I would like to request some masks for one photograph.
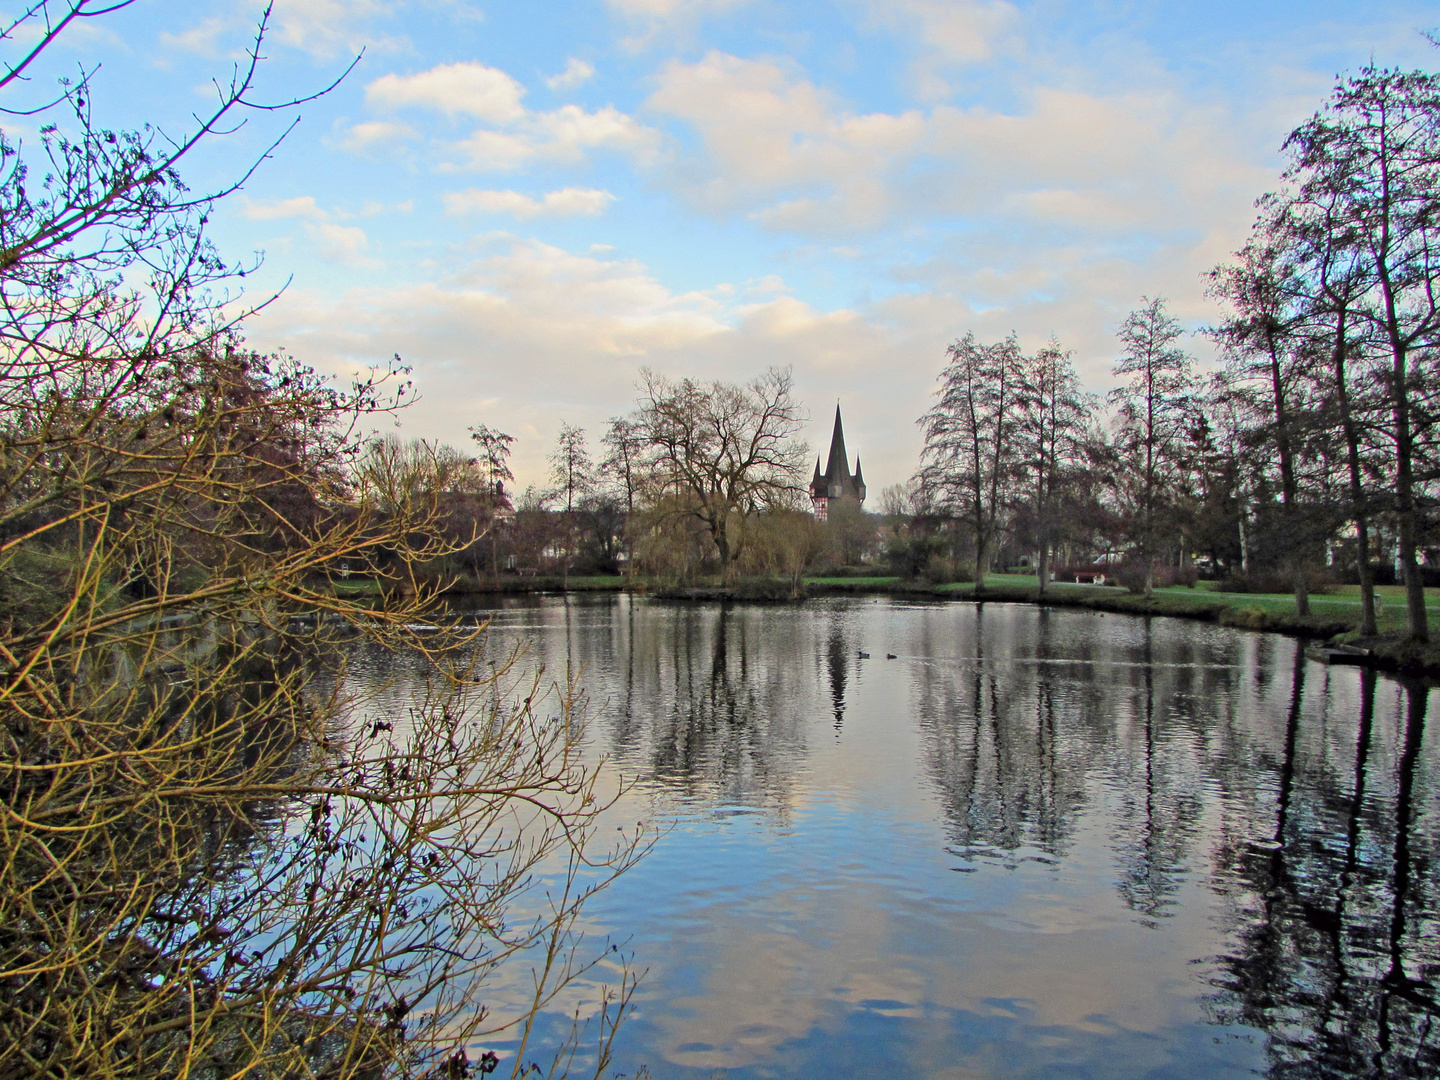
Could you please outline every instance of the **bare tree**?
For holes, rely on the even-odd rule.
[[[653,503],[702,522],[715,548],[723,577],[730,578],[746,541],[745,525],[755,512],[803,494],[804,466],[809,447],[793,438],[807,417],[792,396],[792,376],[789,370],[773,368],[743,387],[718,381],[706,384],[687,378],[676,383],[647,369],[642,373],[640,408],[636,418],[648,448],[648,480]]]
[[[1422,512],[1416,459],[1420,444],[1432,422],[1427,400],[1434,375],[1434,352],[1440,332],[1440,298],[1434,285],[1440,276],[1440,168],[1440,76],[1387,71],[1370,67],[1336,87],[1326,108],[1290,135],[1285,147],[1293,162],[1285,175],[1303,199],[1327,207],[1345,231],[1345,246],[1358,256],[1368,287],[1355,312],[1369,323],[1386,362],[1390,412],[1387,434],[1393,449],[1392,489],[1399,536],[1399,559],[1406,584],[1408,633],[1415,641],[1428,639],[1428,622],[1418,557]]]
[[[1323,530],[1323,515],[1317,506],[1300,503],[1300,469],[1297,459],[1304,449],[1307,421],[1312,418],[1315,356],[1304,333],[1305,315],[1297,271],[1285,234],[1262,219],[1250,244],[1237,253],[1235,261],[1211,273],[1211,293],[1230,304],[1233,315],[1212,333],[1228,358],[1227,377],[1231,392],[1248,405],[1255,420],[1255,437],[1273,449],[1280,482],[1281,506],[1279,536],[1282,557],[1292,579],[1297,615],[1309,615],[1307,557]]]
[[[1129,314],[1118,334],[1126,352],[1114,368],[1115,374],[1131,378],[1108,396],[1116,408],[1116,448],[1125,467],[1119,486],[1131,519],[1131,531],[1143,568],[1145,596],[1152,596],[1159,527],[1178,489],[1184,446],[1191,418],[1190,408],[1195,385],[1190,357],[1174,344],[1183,334],[1180,324],[1166,313],[1163,298],[1145,298],[1145,306]]]
[[[636,492],[639,485],[645,447],[643,430],[638,422],[630,418],[616,417],[610,419],[603,441],[606,448],[606,456],[601,460],[600,471],[602,477],[613,477],[613,483],[623,494],[626,513],[633,512]]]
[[[8,795],[0,819],[0,1075],[82,1075],[100,1078],[217,1075],[463,1075],[465,1047],[495,1031],[478,1000],[493,965],[534,950],[539,958],[533,1008],[512,1020],[523,1029],[577,970],[573,926],[590,888],[634,859],[632,839],[601,852],[591,842],[607,794],[581,758],[573,694],[503,664],[495,675],[473,671],[464,632],[429,640],[407,629],[430,619],[415,580],[375,604],[337,597],[328,576],[341,562],[408,569],[450,551],[438,496],[469,460],[425,450],[429,480],[374,468],[357,431],[407,398],[400,373],[381,372],[340,389],[293,359],[245,350],[227,304],[228,267],[202,235],[214,197],[187,191],[175,167],[193,147],[249,107],[262,34],[210,113],[186,134],[110,132],[91,124],[92,73],[21,111],[42,116],[37,150],[0,136],[0,779]],[[425,659],[432,682],[398,715],[382,696],[342,693],[343,657],[355,638]],[[123,4],[34,5],[0,40],[22,54],[3,63],[0,84],[21,92],[63,30]],[[544,914],[532,921],[507,919],[531,879],[553,858],[563,866]],[[627,978],[602,1015],[601,1050],[632,984]]]
[[[505,497],[503,483],[514,479],[508,464],[514,439],[510,435],[482,424],[467,428],[478,450],[475,465],[481,478],[491,489],[498,501]]]
[[[919,479],[939,504],[969,525],[974,540],[976,589],[983,589],[988,559],[1006,513],[1015,482],[1019,446],[1016,439],[1016,413],[1020,352],[1014,336],[990,346],[981,343],[969,333],[948,348],[949,363],[940,378],[936,404],[918,421],[926,437]]]
[[[595,482],[593,466],[587,449],[584,429],[563,422],[550,459],[554,496],[558,499],[563,499],[565,513],[572,513],[583,498],[593,489]]]
[[[1051,553],[1056,539],[1060,495],[1069,474],[1082,466],[1086,442],[1092,424],[1095,406],[1092,398],[1082,392],[1069,354],[1054,340],[1032,357],[1022,357],[1019,363],[1016,398],[1018,452],[1022,461],[1021,476],[1028,478],[1029,494],[1035,525],[1035,538],[1038,549],[1037,581],[1040,594],[1045,592],[1049,579]]]
[[[1356,531],[1357,575],[1361,591],[1361,633],[1371,636],[1378,631],[1371,538],[1377,473],[1376,462],[1385,455],[1376,453],[1374,434],[1384,426],[1376,421],[1383,412],[1387,394],[1375,362],[1375,351],[1368,339],[1372,327],[1361,309],[1367,288],[1366,256],[1350,242],[1351,233],[1334,193],[1317,192],[1308,198],[1292,189],[1266,198],[1275,227],[1293,248],[1300,271],[1295,283],[1306,316],[1300,330],[1323,372],[1321,393],[1327,413],[1343,444],[1349,516]]]
[[[489,529],[491,574],[497,589],[499,585],[499,537],[502,521],[508,517],[512,506],[503,484],[508,480],[513,481],[513,475],[508,464],[514,439],[510,435],[482,424],[478,424],[468,428],[477,449],[475,468],[491,500]]]

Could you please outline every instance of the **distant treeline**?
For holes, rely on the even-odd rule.
[[[1323,108],[1285,139],[1286,167],[1274,192],[1262,196],[1249,243],[1209,275],[1209,288],[1227,314],[1204,332],[1220,347],[1220,368],[1203,374],[1183,345],[1184,331],[1159,298],[1148,298],[1119,327],[1118,385],[1102,399],[1082,391],[1069,353],[1056,341],[1028,356],[1014,337],[987,344],[969,333],[950,346],[934,405],[919,419],[925,438],[921,465],[909,483],[884,491],[880,517],[844,510],[822,527],[809,519],[788,373],[772,371],[749,387],[645,377],[638,412],[611,420],[598,464],[587,453],[584,431],[565,426],[552,456],[553,487],[527,490],[511,509],[499,483],[509,472],[482,456],[501,518],[488,533],[492,569],[562,562],[594,571],[630,566],[669,579],[744,572],[797,575],[816,566],[882,561],[897,573],[954,579],[1020,563],[1035,565],[1042,587],[1056,569],[1100,565],[1139,591],[1209,573],[1243,588],[1284,586],[1306,614],[1309,592],[1339,578],[1357,580],[1364,596],[1362,629],[1373,633],[1375,580],[1406,585],[1410,635],[1427,635],[1422,586],[1440,564],[1435,426],[1440,350],[1440,82],[1434,75],[1368,68],[1339,84]],[[495,447],[495,433],[477,428],[481,450]]]

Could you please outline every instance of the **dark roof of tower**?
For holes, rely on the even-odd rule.
[[[819,459],[811,485],[812,495],[821,498],[853,497],[864,501],[864,482],[860,472],[860,465],[858,457],[854,475],[849,472],[840,408],[837,403],[835,419],[827,465],[822,475]]]
[[[840,407],[837,403],[829,457],[825,477],[833,482],[849,478],[848,462],[844,438]]]

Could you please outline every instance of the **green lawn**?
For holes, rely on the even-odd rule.
[[[1235,609],[1250,609],[1274,616],[1294,616],[1295,610],[1294,597],[1287,594],[1258,594],[1221,592],[1214,589],[1214,582],[1199,582],[1194,589],[1181,586],[1155,590],[1156,596],[1171,606],[1203,606],[1222,602]],[[1310,600],[1312,613],[1317,616],[1359,620],[1360,590],[1358,585],[1344,585],[1331,595],[1311,595]],[[1404,586],[1377,586],[1376,595],[1379,603],[1378,628],[1381,632],[1404,630],[1406,622]],[[1125,592],[1121,587],[1051,583],[1047,591],[1070,596],[1103,595],[1124,596]],[[986,587],[998,590],[1035,590],[1037,581],[1033,575],[987,574]],[[1426,589],[1427,609],[1434,624],[1440,627],[1440,589]],[[970,583],[952,583],[935,587],[937,593],[968,596],[975,587]],[[823,584],[868,581],[887,583],[899,580],[894,578],[868,579],[812,579]]]

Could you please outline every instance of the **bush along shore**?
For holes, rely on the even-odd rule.
[[[667,600],[762,602],[793,602],[826,595],[879,595],[930,600],[1043,604],[1134,615],[1185,618],[1243,629],[1280,633],[1322,643],[1325,660],[1362,664],[1385,670],[1440,677],[1440,642],[1409,641],[1403,629],[1404,603],[1397,587],[1392,598],[1381,588],[1380,632],[1370,637],[1359,634],[1359,597],[1348,592],[1311,596],[1312,614],[1298,617],[1289,595],[1226,592],[1184,587],[1157,589],[1151,598],[1114,587],[1052,583],[1041,596],[1033,577],[1017,574],[993,575],[979,592],[968,582],[935,583],[889,576],[809,577],[800,582],[779,578],[742,578],[731,584],[662,585],[615,575],[556,575],[464,577],[432,585],[448,596],[581,592],[630,592]],[[372,593],[377,599],[391,588],[387,583],[364,579],[334,582],[336,593],[354,598]],[[1440,589],[1431,604],[1440,610]]]

